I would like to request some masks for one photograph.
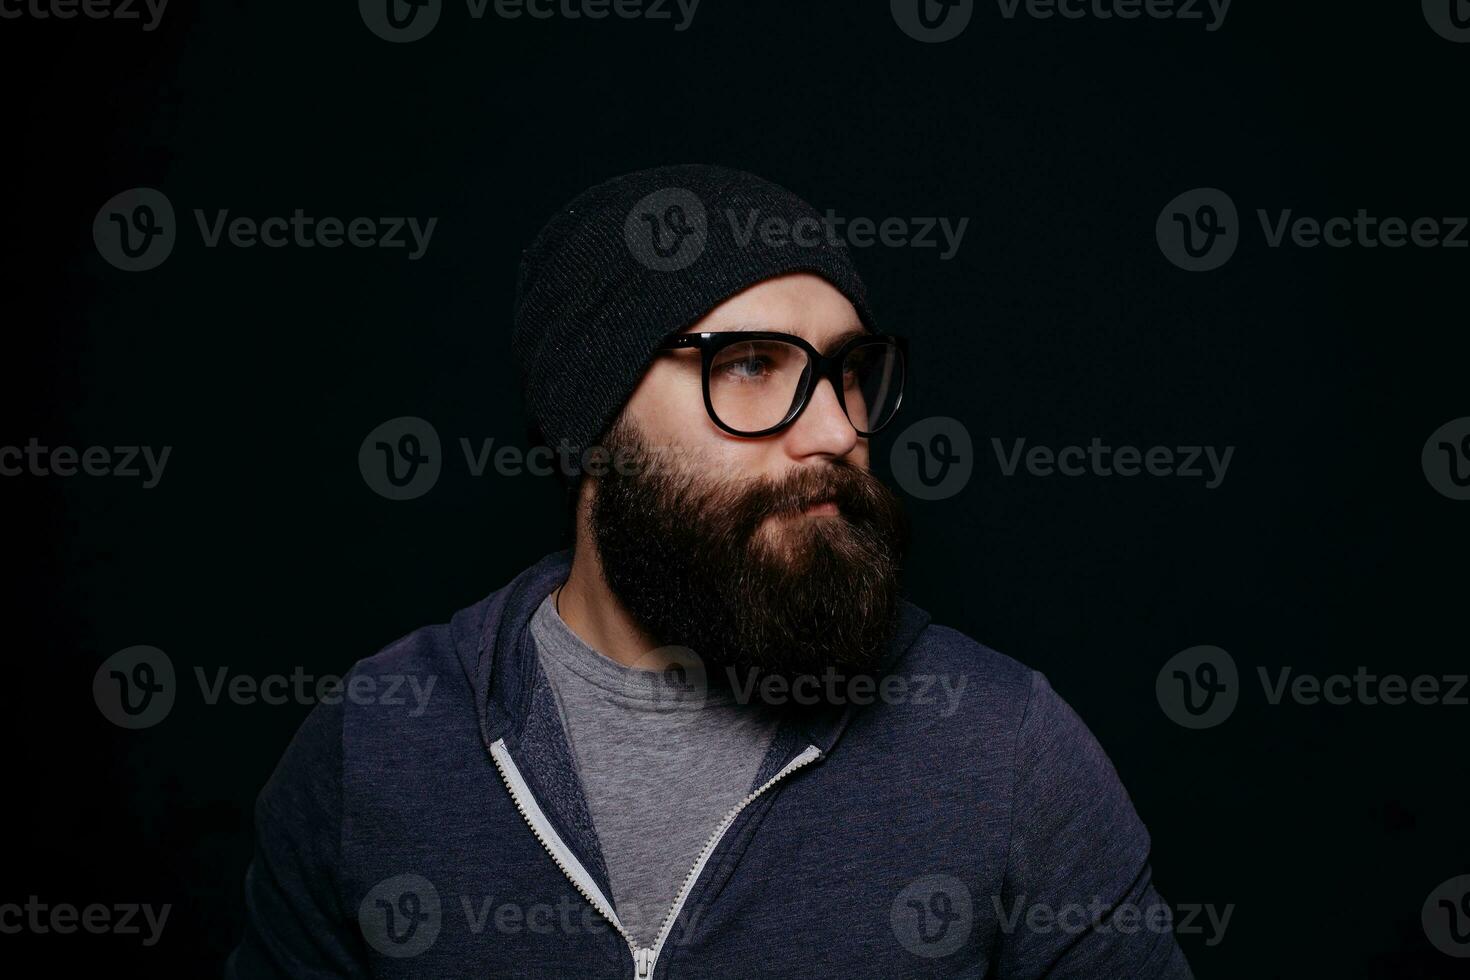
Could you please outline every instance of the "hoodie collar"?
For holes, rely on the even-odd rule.
[[[537,606],[570,574],[571,552],[566,549],[548,554],[484,600],[454,616],[452,626],[456,649],[474,690],[482,736],[487,747],[507,732],[520,733],[530,713],[535,677],[535,650],[527,627]]]

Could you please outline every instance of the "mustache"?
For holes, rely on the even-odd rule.
[[[850,502],[860,492],[856,484],[860,478],[850,464],[840,461],[821,468],[800,469],[768,485],[753,490],[756,499],[772,511],[800,510],[825,501]]]
[[[841,518],[858,525],[871,525],[880,520],[885,490],[878,478],[865,468],[839,458],[824,464],[802,466],[780,477],[757,479],[720,487],[709,504],[725,510],[742,533],[753,533],[766,518],[774,514],[800,511],[817,504],[831,502],[838,506]]]

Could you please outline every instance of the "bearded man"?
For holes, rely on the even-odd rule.
[[[469,977],[1189,977],[1149,869],[1149,837],[1101,747],[1041,675],[930,619],[901,593],[907,529],[899,501],[870,471],[870,439],[896,418],[909,380],[908,341],[880,330],[850,256],[804,200],[748,173],[693,164],[626,174],[585,191],[551,219],[522,257],[512,344],[536,438],[585,464],[565,474],[573,540],[447,623],[414,632],[352,668],[339,703],[318,705],[299,731],[256,805],[257,855],[246,877],[247,929],[226,970],[230,978]],[[427,706],[349,696],[404,676],[435,685]]]

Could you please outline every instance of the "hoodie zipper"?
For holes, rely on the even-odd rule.
[[[590,874],[562,840],[538,804],[501,738],[491,745],[492,757],[517,808],[538,841],[577,890],[614,928],[625,940],[633,956],[635,980],[650,980],[661,950],[696,882],[720,841],[743,809],[787,775],[817,759],[822,754],[815,745],[810,745],[790,761],[777,773],[746,796],[727,813],[706,843],[684,881],[664,919],[654,944],[651,948],[641,948],[619,920],[613,907]]]

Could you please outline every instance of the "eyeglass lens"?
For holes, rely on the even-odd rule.
[[[806,352],[798,346],[779,340],[760,339],[732,344],[715,353],[710,366],[709,389],[711,406],[720,422],[738,432],[756,433],[785,422],[806,388],[811,368]],[[903,382],[902,354],[895,345],[879,340],[851,347],[842,364],[842,395],[846,411],[855,428],[864,433],[879,429],[896,411]]]

